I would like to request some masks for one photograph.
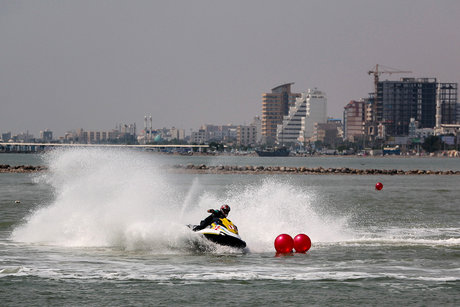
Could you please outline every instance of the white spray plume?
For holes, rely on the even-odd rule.
[[[189,242],[196,235],[186,228],[184,220],[196,219],[196,223],[207,215],[204,209],[215,208],[226,202],[232,209],[229,217],[238,227],[241,235],[253,252],[273,251],[273,241],[278,234],[287,233],[293,236],[299,233],[306,233],[315,242],[324,242],[345,240],[350,237],[346,233],[346,222],[344,218],[332,217],[316,212],[317,203],[322,201],[314,192],[274,179],[269,179],[243,187],[234,184],[228,187],[225,194],[210,190],[200,184],[199,175],[190,181],[190,187],[185,193],[175,185],[174,176],[167,176],[153,155],[134,151],[98,149],[67,149],[50,152],[46,156],[49,171],[40,178],[53,187],[55,195],[53,202],[34,211],[23,224],[13,231],[12,239],[16,241],[67,246],[102,246],[175,252],[183,250]]]

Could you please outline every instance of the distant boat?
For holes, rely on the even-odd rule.
[[[289,156],[290,152],[286,147],[282,147],[282,148],[269,149],[265,150],[256,150],[257,155],[263,157],[284,157]]]

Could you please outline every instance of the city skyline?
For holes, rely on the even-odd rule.
[[[460,4],[455,1],[327,1],[284,1],[233,1],[229,3],[206,1],[163,3],[143,1],[129,2],[109,1],[37,2],[14,2],[0,0],[0,40],[2,44],[0,61],[0,132],[29,132],[36,135],[41,130],[49,129],[60,136],[70,129],[106,130],[121,122],[136,123],[140,131],[145,114],[152,114],[156,127],[175,127],[189,131],[205,124],[244,124],[261,115],[262,94],[281,83],[294,82],[293,92],[303,92],[310,88],[318,87],[326,93],[328,100],[327,115],[340,119],[347,102],[368,96],[373,90],[373,78],[367,74],[377,63],[413,72],[405,77],[435,77],[441,82],[458,82],[460,38]],[[398,80],[404,75],[384,76],[380,79]]]

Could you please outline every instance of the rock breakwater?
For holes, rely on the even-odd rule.
[[[13,166],[5,164],[0,164],[0,173],[30,173],[35,172],[42,171],[46,170],[46,167],[42,166],[23,165],[19,165]]]
[[[358,169],[345,167],[337,168],[330,168],[316,167],[312,168],[302,167],[274,166],[232,166],[224,165],[210,166],[203,164],[196,165],[192,164],[183,165],[182,164],[164,167],[172,172],[181,173],[214,174],[294,174],[317,175],[329,175],[333,174],[340,175],[460,175],[460,171],[446,170],[426,170],[416,169],[412,170],[390,169]],[[48,169],[44,166],[20,165],[15,166],[0,164],[0,173],[30,173],[44,171]]]
[[[345,167],[339,168],[330,168],[316,167],[312,168],[302,167],[272,166],[226,166],[222,165],[214,166],[208,166],[204,164],[197,165],[189,164],[185,165],[179,164],[172,167],[173,171],[193,173],[224,174],[234,174],[238,173],[245,174],[311,174],[320,175],[324,174],[351,175],[460,175],[460,171],[444,170],[423,170],[417,169],[413,170],[383,169],[357,169]]]

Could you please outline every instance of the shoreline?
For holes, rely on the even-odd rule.
[[[168,166],[163,167],[166,170],[175,173],[202,174],[241,174],[250,175],[285,174],[308,175],[460,175],[460,171],[455,171],[449,170],[445,171],[435,170],[426,170],[416,169],[412,170],[390,169],[358,169],[345,167],[333,168],[313,167],[315,168],[299,167],[273,166],[226,166],[222,165],[216,166],[208,166],[204,164],[197,165],[191,164],[184,165],[179,163],[178,165]],[[0,173],[32,173],[46,171],[47,167],[43,166],[21,165],[13,166],[5,164],[0,164]]]

